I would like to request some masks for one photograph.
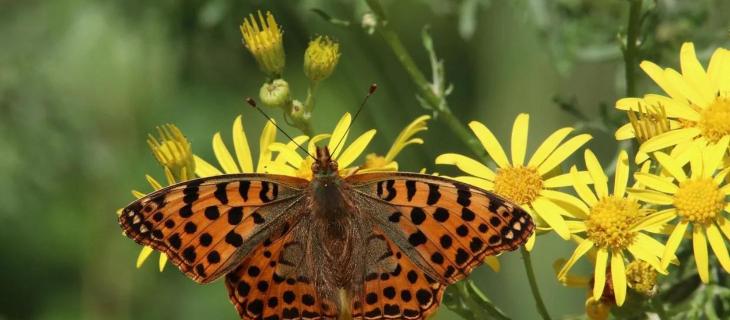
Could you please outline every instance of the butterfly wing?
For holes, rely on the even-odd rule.
[[[353,319],[424,319],[435,311],[442,297],[446,285],[431,276],[420,266],[416,263],[379,228],[375,227],[369,241],[369,250],[376,252],[377,261],[370,264],[362,286],[364,292],[354,295],[351,306]]]
[[[286,176],[251,174],[217,176],[187,181],[156,191],[128,205],[119,217],[119,222],[125,234],[139,244],[148,245],[167,254],[171,261],[190,278],[199,283],[206,283],[214,280],[239,265],[245,256],[268,237],[276,227],[285,224],[297,210],[303,197],[302,189],[306,188],[308,181]]]
[[[338,317],[338,304],[334,302],[337,297],[323,297],[301,267],[306,257],[305,245],[302,241],[302,229],[296,230],[302,225],[285,225],[271,237],[267,239],[250,254],[244,260],[238,267],[226,276],[226,284],[231,302],[235,305],[242,319],[334,319]]]
[[[420,174],[404,173],[368,173],[350,176],[347,180],[359,194],[370,199],[375,205],[361,206],[379,223],[385,234],[417,266],[442,283],[451,284],[464,278],[488,256],[515,249],[524,244],[535,228],[529,214],[514,204],[488,191],[453,180],[441,177]]]

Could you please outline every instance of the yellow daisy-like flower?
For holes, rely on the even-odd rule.
[[[574,179],[574,187],[582,202],[573,205],[577,210],[574,214],[581,220],[569,222],[572,235],[579,244],[573,254],[563,267],[557,277],[563,278],[576,262],[591,249],[596,249],[593,293],[593,297],[601,297],[607,280],[607,269],[610,269],[611,282],[617,305],[621,306],[625,302],[627,283],[625,265],[627,250],[636,259],[640,259],[661,270],[660,256],[664,248],[659,242],[646,234],[648,228],[655,228],[667,222],[666,210],[649,215],[649,210],[642,207],[638,201],[626,193],[629,176],[628,154],[624,151],[620,152],[616,167],[613,192],[609,192],[608,179],[596,157],[590,150],[585,150],[586,166],[594,184],[595,192],[590,189],[579,175],[575,167],[570,169]]]
[[[616,102],[616,109],[640,112],[644,106],[661,107],[665,109],[669,122],[670,130],[655,136],[642,143],[637,154],[637,161],[647,160],[646,154],[669,147],[685,147],[694,140],[699,140],[704,143],[716,143],[722,138],[730,135],[730,50],[720,48],[715,51],[710,60],[707,70],[701,65],[696,56],[693,43],[684,43],[680,52],[681,74],[670,68],[663,69],[650,61],[643,61],[640,66],[649,76],[668,96],[653,94],[646,95],[642,98],[628,97]],[[620,140],[632,138],[638,134],[630,123],[618,129],[615,137]]]
[[[374,153],[367,154],[365,160],[364,164],[360,167],[359,172],[386,171],[398,171],[398,164],[395,160],[396,156],[407,146],[413,144],[423,144],[424,142],[422,138],[414,137],[418,132],[428,130],[427,123],[431,118],[431,116],[424,115],[417,118],[402,130],[385,156],[381,156]]]
[[[258,23],[252,13],[247,20],[246,18],[240,27],[240,29],[246,48],[250,51],[257,61],[260,67],[265,73],[274,78],[281,76],[285,65],[285,54],[283,46],[283,32],[279,27],[271,13],[267,11],[265,19],[259,10],[258,15]]]
[[[695,260],[701,280],[706,283],[709,281],[709,263],[707,243],[709,242],[711,248],[724,270],[730,273],[730,257],[724,242],[726,238],[730,239],[730,221],[725,213],[730,211],[730,203],[726,200],[730,192],[730,184],[725,180],[730,168],[723,168],[723,160],[730,140],[730,136],[722,137],[716,144],[706,145],[696,142],[682,156],[673,157],[661,152],[654,153],[658,162],[673,180],[646,173],[636,173],[635,178],[647,186],[648,190],[630,190],[633,196],[651,204],[669,207],[661,213],[661,220],[671,220],[676,218],[676,225],[671,233],[663,251],[662,266],[666,267],[671,261],[682,239],[690,226]],[[690,173],[686,173],[684,167],[687,157],[690,164]]]
[[[305,52],[304,59],[304,73],[309,79],[316,82],[325,79],[331,75],[339,60],[340,56],[339,44],[328,37],[324,36],[319,36],[310,42]]]
[[[329,139],[327,146],[331,153],[332,158],[337,160],[340,171],[340,175],[345,176],[350,175],[358,169],[356,166],[351,166],[356,159],[361,155],[376,133],[375,128],[367,131],[358,137],[347,146],[347,138],[349,134],[347,130],[351,122],[351,114],[345,113],[335,127],[332,133],[315,135],[309,142],[307,149],[309,154],[314,155],[316,152],[316,144],[321,141]],[[268,148],[272,151],[279,152],[279,157],[271,163],[270,167],[272,171],[286,175],[295,176],[309,180],[313,179],[312,178],[311,166],[314,160],[312,157],[299,155],[297,146],[293,144],[274,143]]]
[[[194,156],[195,162],[195,173],[200,177],[206,177],[224,174],[247,173],[270,173],[285,174],[288,172],[280,172],[272,169],[271,165],[274,161],[273,155],[270,145],[275,144],[277,130],[273,122],[267,122],[262,131],[259,141],[259,157],[255,167],[251,150],[247,137],[245,133],[241,116],[238,116],[233,123],[232,132],[232,136],[235,159],[223,141],[219,131],[214,135],[212,144],[214,153],[222,170],[219,169],[196,155]],[[304,143],[309,138],[306,136],[298,136],[293,139],[300,144]]]
[[[571,174],[554,175],[554,170],[565,160],[592,138],[589,134],[580,134],[563,142],[574,129],[568,127],[557,130],[542,143],[529,160],[525,163],[529,118],[529,114],[519,114],[515,120],[512,131],[511,148],[511,161],[492,132],[480,122],[472,121],[469,126],[498,167],[496,171],[473,159],[463,155],[451,153],[439,155],[436,160],[437,164],[455,165],[469,176],[454,177],[457,180],[471,184],[496,193],[520,205],[534,217],[540,230],[552,229],[565,240],[570,239],[570,229],[562,214],[570,216],[564,208],[580,201],[573,196],[555,189],[572,185]],[[535,234],[527,242],[527,249],[531,250],[534,244]],[[590,177],[584,172],[580,174],[586,183],[590,183]]]

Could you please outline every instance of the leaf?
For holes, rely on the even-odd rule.
[[[319,16],[326,21],[335,25],[341,26],[348,27],[351,25],[351,21],[347,20],[345,20],[333,17],[324,11],[320,9],[316,8],[310,9]]]

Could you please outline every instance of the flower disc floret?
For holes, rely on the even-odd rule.
[[[625,198],[618,198],[614,196],[601,198],[591,209],[589,217],[586,221],[586,231],[588,236],[598,247],[609,248],[616,250],[622,250],[627,248],[635,240],[636,232],[631,230],[633,226],[638,220],[640,216],[640,206],[636,201]]]
[[[708,224],[712,222],[724,208],[726,204],[725,195],[711,179],[707,178],[699,178],[685,181],[681,183],[679,188],[674,195],[674,205],[678,212],[679,216],[692,223]]]
[[[702,131],[702,134],[709,140],[713,142],[718,142],[723,137],[730,134],[730,99],[718,95],[713,103],[701,111],[700,116],[699,127]]]
[[[536,198],[543,187],[543,180],[537,169],[532,167],[518,166],[513,167],[498,168],[494,182],[494,191],[499,194],[521,205],[532,202]]]

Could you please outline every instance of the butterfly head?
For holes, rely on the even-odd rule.
[[[338,165],[336,161],[332,158],[330,152],[326,146],[324,147],[317,147],[316,154],[316,161],[314,161],[311,167],[314,177],[331,176],[336,176],[338,173]]]

